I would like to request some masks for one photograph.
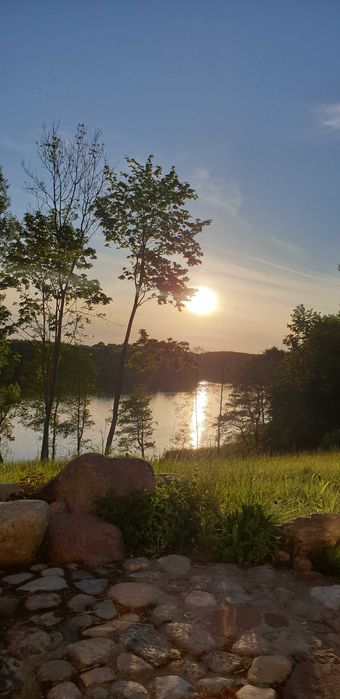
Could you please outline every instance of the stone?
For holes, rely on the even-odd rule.
[[[88,595],[97,595],[103,593],[106,588],[108,584],[108,580],[104,578],[89,578],[75,582],[75,586],[79,589],[84,593]]]
[[[210,593],[205,591],[195,590],[186,595],[184,602],[186,609],[194,614],[202,616],[208,615],[217,607],[217,603],[215,597]]]
[[[85,688],[91,687],[94,685],[99,685],[108,683],[116,680],[116,676],[112,669],[108,667],[103,666],[101,667],[95,668],[86,672],[81,674],[79,678],[83,684]]]
[[[123,568],[127,574],[132,573],[149,570],[151,568],[151,564],[150,560],[145,557],[136,557],[129,559],[125,560],[123,564]]]
[[[118,603],[130,609],[138,609],[159,604],[162,600],[163,596],[159,588],[148,583],[126,582],[119,583],[111,587],[108,592],[108,597],[113,599]]]
[[[203,678],[206,673],[205,669],[198,662],[185,658],[183,659],[175,660],[169,663],[166,668],[169,674],[183,677],[191,683],[195,683],[199,679]]]
[[[150,619],[155,625],[159,625],[163,623],[178,620],[183,614],[179,608],[175,605],[170,603],[164,603],[153,608],[150,615]]]
[[[149,699],[149,695],[146,689],[141,685],[133,681],[116,681],[112,686],[112,696],[115,699]]]
[[[232,646],[231,650],[234,654],[243,656],[254,657],[261,655],[270,655],[272,650],[272,644],[255,631],[256,632],[249,632],[242,634],[236,642]]]
[[[61,597],[56,593],[42,593],[28,597],[25,603],[25,607],[30,611],[36,611],[42,609],[52,609],[57,607],[61,602]]]
[[[193,697],[195,693],[194,687],[184,679],[178,676],[171,675],[169,676],[157,677],[154,681],[153,686],[155,699],[184,699],[187,697]]]
[[[76,662],[77,666],[81,669],[96,664],[106,664],[114,652],[115,647],[114,643],[108,638],[97,638],[95,639],[90,639],[82,640],[76,643],[70,644],[67,648],[67,653],[70,658]]]
[[[28,592],[32,593],[37,592],[49,592],[58,591],[68,588],[67,584],[64,578],[51,576],[49,577],[41,578],[31,581],[20,587],[18,589],[23,592]]]
[[[81,593],[72,597],[67,603],[68,608],[75,612],[81,612],[93,606],[96,601],[95,597],[91,595]]]
[[[162,557],[157,560],[157,566],[170,577],[174,578],[187,577],[189,576],[191,569],[191,563],[190,559],[184,556],[180,555],[173,554],[166,556]]]
[[[298,663],[295,667],[283,691],[283,699],[339,699],[340,693],[340,666],[335,664],[312,662],[308,660]]]
[[[210,630],[215,634],[225,637],[236,636],[249,629],[253,629],[261,624],[262,620],[261,610],[251,606],[242,604],[230,604],[225,602],[221,607],[215,609],[211,607],[212,612],[209,617],[209,622]]]
[[[292,562],[295,569],[303,571],[312,569],[312,558],[326,547],[335,545],[340,538],[340,514],[315,514],[305,517],[300,517],[290,522],[281,525],[280,530],[283,550],[292,551]]]
[[[8,501],[14,496],[19,496],[21,492],[22,486],[17,482],[15,483],[1,483],[0,486],[0,502],[4,502]]]
[[[132,653],[124,652],[117,657],[116,664],[117,669],[121,674],[126,675],[133,677],[146,674],[150,674],[153,670],[152,666],[144,660],[138,656]]]
[[[30,571],[34,572],[41,572],[47,568],[48,567],[44,564],[40,563],[36,563],[30,566]]]
[[[53,644],[52,640],[49,634],[42,630],[33,631],[14,627],[9,631],[7,636],[8,650],[15,658],[21,659],[26,658],[32,655],[38,655],[47,651]]]
[[[252,685],[246,685],[238,691],[236,695],[238,699],[277,699],[277,694],[274,689],[269,689],[256,687]],[[307,695],[303,696],[307,699]],[[308,695],[308,699],[312,699],[309,697]]]
[[[51,516],[45,546],[47,560],[63,564],[76,561],[90,568],[94,568],[107,563],[124,559],[125,555],[125,549],[121,531],[115,526],[100,519],[90,514],[73,513],[71,514],[55,514]]]
[[[14,615],[19,605],[19,601],[14,597],[0,596],[0,617],[10,617]]]
[[[286,681],[290,674],[292,669],[292,663],[288,658],[281,656],[268,656],[264,655],[255,658],[253,661],[248,673],[248,679],[249,683],[262,687],[266,687],[278,684]]]
[[[227,674],[225,675],[241,672],[247,665],[247,661],[243,658],[228,652],[221,650],[213,653],[204,658],[204,663],[210,671],[219,674]]]
[[[155,487],[155,478],[151,465],[142,459],[116,458],[108,458],[101,454],[89,453],[80,456],[71,461],[67,466],[40,491],[40,497],[50,503],[57,500],[65,502],[69,512],[77,512],[90,513],[94,511],[98,499],[104,496],[110,491],[115,491],[116,495],[121,496],[132,490],[142,490],[153,491]]]
[[[2,578],[2,582],[3,582],[9,585],[14,585],[14,586],[22,584],[33,578],[33,575],[30,573],[16,573],[18,574],[13,574]]]
[[[45,502],[37,500],[18,500],[9,502],[0,503],[0,567],[5,568],[12,566],[29,565],[34,561],[41,545],[47,528],[49,515],[48,508]]]
[[[208,678],[204,678],[200,679],[197,683],[197,688],[202,691],[211,692],[215,694],[222,692],[223,689],[233,687],[235,683],[233,679],[228,678],[224,677],[210,677]]]
[[[59,567],[47,567],[42,570],[41,573],[42,576],[64,576],[65,572],[63,568]]]
[[[102,600],[93,604],[93,610],[97,617],[104,620],[110,620],[115,618],[119,615],[117,611],[111,600]]]
[[[63,682],[58,684],[49,691],[47,695],[46,699],[81,699],[81,693],[75,684],[71,682]]]
[[[330,585],[332,586],[312,587],[311,590],[311,596],[316,599],[320,601],[327,608],[333,610],[340,610],[340,585]]]
[[[92,626],[84,631],[82,635],[86,638],[112,637],[116,635],[117,629],[115,625],[110,622],[106,622],[108,623],[99,624]]]
[[[215,648],[215,642],[211,635],[207,631],[200,627],[187,623],[173,622],[165,625],[165,632],[168,638],[176,644],[180,649],[190,653],[195,656],[199,656],[212,650]]]
[[[163,665],[172,657],[173,653],[171,646],[165,638],[155,630],[153,626],[149,624],[133,624],[120,633],[120,640],[125,649],[141,657],[147,662],[156,667]]]
[[[49,682],[54,683],[64,682],[62,681],[68,680],[74,676],[76,672],[75,669],[68,661],[56,659],[57,660],[50,660],[40,665],[37,672],[40,681],[45,683]]]
[[[93,686],[89,688],[88,688],[85,696],[89,698],[90,699],[109,699],[109,695],[112,697],[110,690],[106,687],[98,686]]]

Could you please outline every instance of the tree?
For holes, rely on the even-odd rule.
[[[111,422],[106,445],[106,454],[110,450],[116,427],[130,335],[137,310],[150,299],[156,299],[159,305],[170,303],[180,310],[185,302],[195,291],[187,286],[189,281],[188,270],[177,261],[182,257],[189,268],[199,264],[202,252],[196,237],[211,220],[194,219],[185,207],[186,202],[197,198],[195,191],[186,183],[180,181],[174,167],[164,176],[161,167],[153,165],[153,159],[150,155],[144,165],[131,158],[126,158],[129,172],[122,172],[119,178],[111,169],[106,168],[108,192],[97,200],[97,215],[104,232],[107,245],[113,245],[118,249],[127,250],[127,266],[124,266],[120,279],[131,281],[134,286],[134,297],[122,347]]]
[[[140,452],[143,459],[145,456],[145,451],[155,448],[155,443],[152,439],[154,428],[154,424],[152,412],[150,405],[150,398],[146,393],[144,387],[140,385],[134,388],[130,395],[122,403],[119,416],[118,427],[116,434],[118,438],[118,445],[119,449],[127,453]]]
[[[65,417],[60,423],[58,431],[66,437],[75,437],[76,450],[78,456],[83,446],[91,442],[84,435],[86,429],[90,428],[95,424],[92,419],[90,410],[91,396],[95,389],[97,372],[91,355],[82,347],[75,347],[73,351],[68,353],[67,362],[67,370],[63,372],[62,381],[63,385],[67,387],[64,391],[66,391],[65,402]]]
[[[313,309],[306,309],[304,305],[302,304],[296,306],[291,315],[291,322],[287,324],[287,326],[290,332],[284,337],[283,342],[291,351],[299,348],[305,343],[313,329],[321,319],[321,315]]]
[[[52,125],[50,130],[44,130],[37,148],[43,172],[36,175],[25,168],[30,180],[29,190],[35,195],[39,210],[25,215],[23,225],[13,231],[8,240],[1,234],[0,243],[8,283],[16,288],[19,296],[18,308],[20,329],[38,343],[40,355],[39,379],[42,385],[44,418],[41,454],[41,460],[47,460],[50,455],[50,436],[51,422],[55,407],[58,378],[63,347],[75,341],[81,334],[94,313],[97,305],[109,303],[110,299],[103,293],[97,280],[89,279],[87,274],[96,258],[96,253],[90,242],[94,232],[94,204],[103,187],[103,148],[98,133],[88,140],[84,125],[79,125],[72,141],[62,141],[57,125]]]

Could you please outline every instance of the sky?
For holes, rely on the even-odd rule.
[[[125,154],[143,160],[151,153],[165,169],[174,164],[180,176],[196,188],[199,198],[192,210],[194,215],[214,220],[201,237],[203,264],[191,273],[191,285],[209,287],[218,295],[217,311],[205,316],[146,303],[136,318],[134,336],[142,326],[154,337],[188,340],[192,347],[257,352],[281,343],[291,311],[299,302],[325,313],[337,313],[340,299],[339,247],[340,195],[340,3],[336,0],[181,0],[96,0],[0,0],[0,163],[11,187],[12,211],[20,217],[30,203],[21,162],[36,164],[35,144],[43,124],[58,120],[65,137],[71,135],[78,122],[84,122],[90,131],[101,128],[109,161],[121,170]],[[89,332],[89,342],[120,342],[123,336],[133,288],[117,279],[123,260],[114,250],[104,248],[100,231],[97,235],[98,261],[93,272],[113,299],[105,320],[96,321]]]

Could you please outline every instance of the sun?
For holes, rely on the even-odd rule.
[[[195,314],[202,315],[207,315],[215,311],[217,307],[217,297],[214,291],[206,287],[199,287],[195,293],[190,300],[186,303],[186,307]]]

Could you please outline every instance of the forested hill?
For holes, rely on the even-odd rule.
[[[162,362],[148,368],[141,373],[137,367],[127,367],[124,390],[128,391],[134,384],[144,383],[150,391],[171,391],[190,390],[201,380],[220,382],[223,374],[224,382],[229,383],[236,381],[238,372],[253,355],[239,352],[188,352],[186,364],[179,369],[166,362]],[[94,367],[96,392],[100,394],[113,395],[118,368],[120,345],[99,343],[91,346],[81,345],[81,352],[86,354],[86,359]],[[39,352],[39,346],[29,341],[16,339],[11,341],[12,354],[18,356],[13,368],[13,379],[18,382],[27,397],[32,394],[39,378],[40,371]],[[77,352],[80,347],[70,347],[64,352],[65,382],[72,371],[72,365],[77,364]]]

